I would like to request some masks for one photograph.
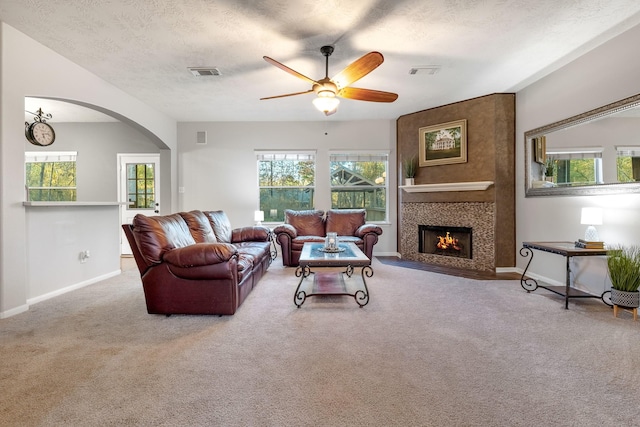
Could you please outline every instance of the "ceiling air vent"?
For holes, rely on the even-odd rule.
[[[434,75],[438,73],[440,71],[441,67],[440,65],[430,65],[426,66],[422,66],[414,67],[409,70],[409,74],[414,75],[418,73],[419,72],[422,74]]]
[[[219,76],[221,75],[220,70],[214,67],[188,67],[189,71],[195,76],[197,77],[210,76]]]

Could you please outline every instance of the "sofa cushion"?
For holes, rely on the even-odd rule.
[[[260,226],[249,226],[238,228],[232,230],[232,243],[241,242],[265,242],[269,241],[270,234],[270,230],[268,227]]]
[[[301,211],[285,210],[285,222],[293,226],[296,230],[298,236],[325,236],[325,229],[323,215],[324,217],[324,211],[320,210],[307,210]]]
[[[327,211],[326,220],[326,232],[335,232],[340,236],[354,236],[358,228],[365,223],[366,215],[366,211],[363,209],[347,209],[333,210],[334,209]]]
[[[232,239],[232,230],[230,222],[225,212],[221,210],[217,211],[205,211],[203,212],[207,217],[213,230],[215,236],[217,241],[225,243],[231,243]]]
[[[238,283],[239,285],[245,278],[247,276],[251,274],[253,269],[254,262],[254,258],[248,254],[244,254],[238,253],[237,269]]]
[[[233,245],[221,243],[200,243],[181,248],[177,248],[173,250],[165,252],[163,256],[163,260],[173,265],[181,267],[188,267],[208,265],[227,262],[232,257],[237,254],[237,250]]]
[[[209,220],[204,213],[198,210],[187,212],[181,212],[180,214],[188,225],[190,232],[196,243],[215,243],[217,241]]]
[[[156,264],[161,262],[164,253],[173,249],[192,245],[196,243],[191,234],[188,226],[184,219],[178,214],[174,214],[163,216],[146,216],[138,213],[133,220],[134,232],[135,238],[141,253],[149,263]]]
[[[299,236],[291,241],[291,249],[295,251],[302,251],[303,246],[305,242],[320,243],[325,243],[325,237],[315,236]]]

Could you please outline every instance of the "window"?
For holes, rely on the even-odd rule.
[[[640,182],[640,147],[616,147],[617,155],[616,162],[617,160],[617,181],[622,183],[629,182]]]
[[[331,153],[330,158],[331,200],[331,207],[336,209],[361,208],[367,209],[367,221],[387,221],[387,179],[388,153],[364,153],[360,154],[344,153]]]
[[[313,209],[314,203],[315,177],[315,152],[256,152],[258,165],[259,189],[259,210],[265,211],[265,222],[284,222],[284,209],[300,210]]]
[[[129,209],[156,209],[155,172],[153,163],[127,163],[126,167],[127,191],[127,199],[129,202]]]
[[[559,186],[573,186],[603,184],[602,161],[602,148],[581,148],[579,149],[547,149],[547,162],[553,164],[556,172],[554,176],[555,183]]]
[[[76,164],[77,152],[25,152],[25,166],[26,176],[27,200],[32,201],[76,201],[77,196],[76,181]]]

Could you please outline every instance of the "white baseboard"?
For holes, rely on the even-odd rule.
[[[496,267],[496,273],[515,273],[522,274],[522,270],[516,267]]]
[[[118,270],[99,276],[90,279],[73,285],[68,286],[64,288],[53,291],[27,300],[27,306],[41,302],[61,295],[84,287],[121,274],[121,270],[119,268]]]
[[[535,273],[528,272],[526,277],[529,277],[537,281],[548,285],[555,286],[563,286],[567,285],[563,282],[558,281]]]
[[[8,318],[9,317],[25,312],[29,310],[29,305],[25,304],[0,313],[0,319]]]
[[[397,252],[376,252],[372,254],[374,255],[372,256],[385,256],[396,257],[400,258],[401,257],[399,253]]]

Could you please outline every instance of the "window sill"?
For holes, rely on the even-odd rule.
[[[24,201],[22,206],[31,207],[67,207],[90,206],[119,206],[127,204],[123,202],[93,202],[89,201],[85,202],[65,202],[43,201]]]

